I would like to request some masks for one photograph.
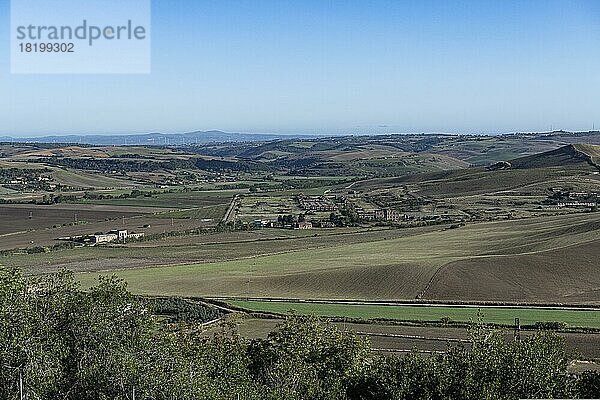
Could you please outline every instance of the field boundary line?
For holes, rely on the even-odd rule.
[[[371,332],[357,331],[355,332],[357,335],[366,336],[382,337],[391,338],[397,338],[418,340],[429,341],[455,342],[460,343],[470,343],[468,339],[452,338],[430,337],[415,335],[391,334]]]
[[[431,300],[420,301],[414,300],[392,301],[394,300],[382,301],[330,299],[297,299],[275,298],[229,297],[206,297],[206,299],[224,302],[231,301],[238,301],[272,303],[322,304],[339,305],[368,306],[382,306],[395,307],[399,306],[416,307],[464,308],[487,308],[520,309],[557,310],[572,311],[600,311],[600,305],[584,304],[571,304],[549,303],[545,304],[535,303],[511,303],[507,302],[503,303],[485,302],[447,302]]]
[[[31,231],[20,231],[18,232],[12,232],[4,234],[1,234],[0,237],[5,237],[17,235],[30,232]]]
[[[442,351],[434,350],[412,349],[395,349],[375,348],[371,348],[372,353],[373,352],[381,352],[402,353],[410,353],[417,352],[415,353],[434,354],[443,354],[446,352]]]

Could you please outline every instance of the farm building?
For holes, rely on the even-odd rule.
[[[125,241],[128,239],[138,239],[144,237],[145,233],[130,233],[126,230],[115,230],[105,233],[95,233],[97,234],[82,237],[72,238],[78,241],[86,243],[98,244],[114,242],[115,241]]]
[[[270,220],[259,219],[252,221],[252,226],[255,228],[261,228],[272,227],[274,226],[274,222]]]
[[[92,235],[92,243],[99,244],[103,243],[107,243],[115,241],[118,239],[118,235],[113,233],[108,233],[106,234],[96,234]]]
[[[305,230],[306,229],[311,229],[313,228],[313,224],[312,223],[307,221],[302,221],[304,222],[299,222],[297,225],[297,229]]]
[[[359,217],[364,220],[373,220],[390,221],[397,222],[406,217],[400,214],[397,210],[390,209],[386,209],[366,210],[359,209],[357,212]]]

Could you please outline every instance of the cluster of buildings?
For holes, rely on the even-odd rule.
[[[593,208],[597,207],[600,199],[600,194],[596,192],[565,192],[559,190],[553,194],[553,196],[549,199],[551,204],[543,207],[549,209],[555,209],[568,207],[569,208]]]
[[[257,219],[252,222],[252,227],[256,229],[265,228],[269,228],[280,227],[282,226],[277,225],[275,221],[268,220],[262,219]],[[309,221],[296,222],[298,223],[288,224],[284,225],[283,228],[292,229],[302,229],[300,230],[309,229],[313,229],[313,223]]]
[[[261,219],[256,219],[251,224],[253,228],[270,228],[275,227],[275,222],[271,220]]]
[[[26,177],[16,177],[14,178],[7,183],[12,184],[19,184],[21,185],[28,184],[31,180]],[[44,176],[39,176],[32,180],[33,181],[44,182],[49,182],[52,180],[48,177]]]
[[[365,220],[375,220],[393,222],[399,222],[407,217],[403,214],[393,209],[376,209],[372,210],[356,209],[357,213],[360,219]]]
[[[301,208],[306,211],[321,212],[332,212],[337,211],[338,207],[336,205],[331,199],[324,196],[306,196],[301,194],[296,197]]]
[[[124,242],[130,239],[139,239],[144,237],[145,233],[137,233],[129,232],[125,229],[121,229],[119,230],[113,230],[106,233],[96,233],[92,235],[83,235],[59,238],[58,240],[72,241],[75,242],[90,245],[95,245],[114,242]]]
[[[595,202],[588,202],[572,201],[570,202],[560,202],[556,205],[560,208],[566,207],[581,208],[581,207],[586,208],[590,208],[597,207],[597,203]]]
[[[91,235],[93,242],[97,244],[102,243],[107,243],[117,241],[125,242],[128,239],[138,239],[144,237],[145,233],[129,233],[127,230],[124,229],[120,230],[116,230],[110,231],[105,234],[97,234]]]
[[[30,188],[40,188],[44,190],[52,190],[56,189],[57,185],[50,182],[52,181],[50,177],[44,176],[29,177],[25,176],[19,176],[8,179],[0,179],[0,184],[6,185],[7,187],[20,190]]]
[[[297,227],[297,229],[304,230],[313,228],[313,226],[312,222],[308,221],[304,221],[302,222],[298,222]]]

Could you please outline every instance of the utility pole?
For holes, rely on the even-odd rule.
[[[22,373],[20,369],[19,370],[19,380],[20,396],[20,400],[24,400],[23,386],[23,382]]]
[[[514,336],[514,340],[516,341],[520,341],[520,331],[521,329],[520,320],[519,318],[515,318],[515,323]]]

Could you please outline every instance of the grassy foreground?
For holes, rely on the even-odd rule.
[[[246,301],[228,301],[229,304],[255,311],[263,311],[279,313],[286,313],[292,310],[299,314],[304,314],[333,317],[344,317],[368,319],[383,318],[410,321],[440,321],[444,316],[454,321],[467,322],[476,319],[478,310],[474,308],[430,306],[395,306],[306,303],[276,302]],[[486,323],[507,324],[514,324],[514,318],[518,317],[523,325],[535,324],[537,322],[552,322],[557,321],[566,323],[569,327],[577,327],[600,328],[600,311],[556,310],[517,308],[490,308],[480,309]]]

